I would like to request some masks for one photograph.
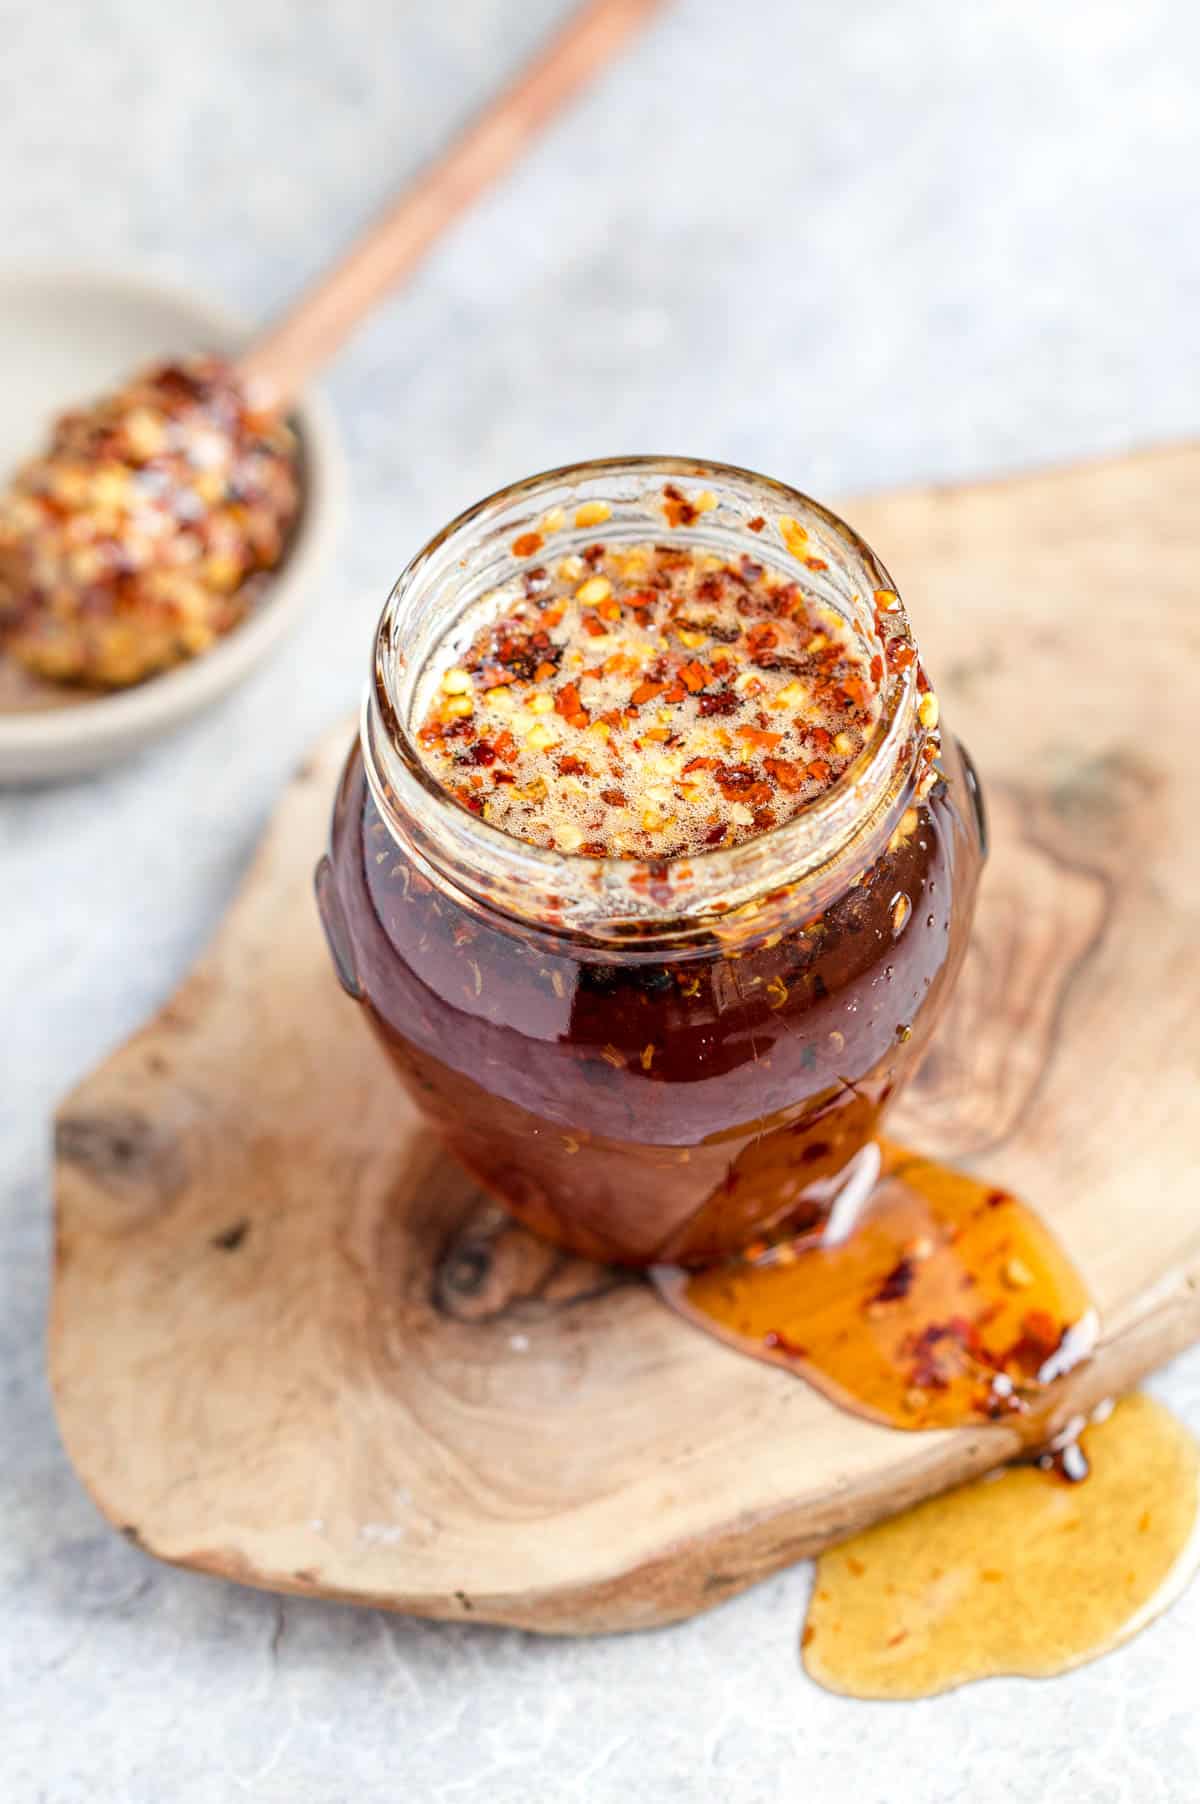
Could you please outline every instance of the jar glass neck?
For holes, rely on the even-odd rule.
[[[577,942],[659,951],[711,934],[766,933],[779,911],[816,913],[877,856],[911,795],[919,749],[915,659],[899,669],[886,658],[876,612],[883,596],[891,641],[909,634],[903,608],[886,572],[866,545],[837,517],[796,491],[758,475],[728,466],[674,457],[604,460],[552,471],[504,489],[457,518],[417,554],[396,583],[380,620],[362,726],[363,761],[374,801],[398,844],[424,873],[467,905],[507,918],[518,930],[569,932]],[[879,717],[862,753],[831,789],[784,825],[736,846],[663,861],[569,856],[519,841],[473,815],[448,796],[424,764],[416,743],[422,672],[477,602],[526,567],[594,545],[648,541],[765,562],[844,617],[878,680]]]

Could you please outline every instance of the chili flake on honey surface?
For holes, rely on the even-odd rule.
[[[592,545],[551,565],[529,568],[481,603],[482,621],[470,642],[430,676],[417,742],[429,771],[462,806],[514,837],[540,847],[598,857],[661,858],[737,844],[791,820],[835,784],[865,748],[879,715],[882,662],[840,613],[765,561],[647,543],[621,546]]]

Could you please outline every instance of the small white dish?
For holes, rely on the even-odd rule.
[[[337,433],[325,403],[311,392],[290,410],[301,445],[302,507],[285,559],[249,617],[203,656],[128,690],[94,696],[32,685],[9,669],[0,670],[0,784],[36,782],[87,774],[127,756],[221,698],[262,662],[297,615],[332,544],[342,513],[343,463]],[[235,351],[247,340],[247,327],[222,307],[154,278],[81,269],[0,269],[0,484],[17,464],[41,447],[58,412],[111,390],[138,367],[165,355],[208,349]]]

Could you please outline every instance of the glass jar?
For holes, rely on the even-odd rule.
[[[350,752],[335,802],[330,852],[318,868],[318,898],[339,975],[363,1007],[402,1080],[449,1147],[488,1192],[531,1228],[581,1255],[636,1264],[709,1262],[780,1226],[811,1227],[827,1214],[853,1174],[868,1179],[882,1112],[918,1065],[966,949],[984,843],[975,777],[956,742],[940,730],[899,597],[872,551],[835,515],[779,483],[738,469],[690,460],[641,458],[595,462],[534,477],[491,497],[453,521],[415,557],[396,584],[381,619],[359,741]],[[570,856],[520,843],[461,807],[440,789],[417,753],[421,676],[436,645],[470,637],[465,611],[514,572],[593,544],[647,541],[766,559],[848,620],[875,661],[882,711],[863,753],[830,790],[782,827],[733,847],[660,862]],[[891,657],[879,631],[885,608]]]

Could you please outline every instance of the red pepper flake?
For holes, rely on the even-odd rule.
[[[763,530],[766,524],[765,519],[761,516],[756,516],[746,522],[747,530],[759,535]]]
[[[554,698],[555,709],[557,713],[575,724],[582,714],[582,725],[587,725],[588,717],[582,705],[577,685],[570,681],[557,691]]]
[[[666,688],[666,684],[644,681],[637,685],[630,697],[631,703],[639,707],[663,694]]]
[[[802,1344],[794,1340],[784,1331],[780,1329],[767,1330],[763,1337],[763,1344],[766,1349],[780,1352],[791,1358],[802,1359],[807,1357],[808,1349]]]
[[[768,774],[788,793],[796,793],[803,788],[807,779],[801,766],[796,762],[769,757],[763,761]]]
[[[956,1316],[943,1323],[933,1322],[905,1341],[903,1352],[913,1360],[909,1374],[912,1385],[921,1390],[947,1390],[953,1376],[960,1374],[970,1363],[977,1362],[981,1351],[978,1333],[974,1325],[962,1317]]]
[[[806,556],[803,561],[808,568],[815,572],[826,571],[829,567],[826,561],[814,556]]]
[[[898,672],[907,669],[915,660],[917,654],[915,648],[911,643],[899,638],[894,638],[887,643],[887,660],[891,669]]]
[[[663,510],[668,523],[673,527],[693,524],[698,517],[696,508],[684,497],[676,485],[669,484],[664,487],[663,493],[664,499]]]
[[[741,802],[752,807],[772,801],[774,793],[770,784],[755,776],[752,769],[745,767],[717,766],[716,779],[727,800]]]
[[[757,780],[751,765],[733,765],[718,763],[714,767],[715,776],[719,785],[730,799],[739,799],[745,792],[749,791]]]
[[[1049,1358],[1058,1351],[1062,1341],[1064,1330],[1045,1309],[1035,1308],[1026,1312],[1022,1319],[1020,1335],[1001,1357],[1000,1364],[1003,1369],[1015,1368],[1018,1374],[1038,1377]]]
[[[784,735],[779,732],[765,731],[744,723],[735,729],[736,735],[752,746],[759,749],[772,750],[781,743]]]
[[[881,682],[884,668],[882,659],[877,653],[872,659],[870,667],[870,673],[872,682],[877,685]]]
[[[544,542],[542,536],[538,533],[531,531],[519,535],[512,543],[511,548],[512,554],[520,559],[531,556],[541,548]]]
[[[711,693],[701,694],[698,704],[699,712],[702,717],[726,716],[736,712],[739,706],[739,698],[735,691],[729,688],[724,688]]]
[[[909,1294],[917,1273],[917,1262],[909,1255],[903,1255],[882,1281],[877,1289],[868,1300],[868,1304],[885,1304],[903,1299]]]

